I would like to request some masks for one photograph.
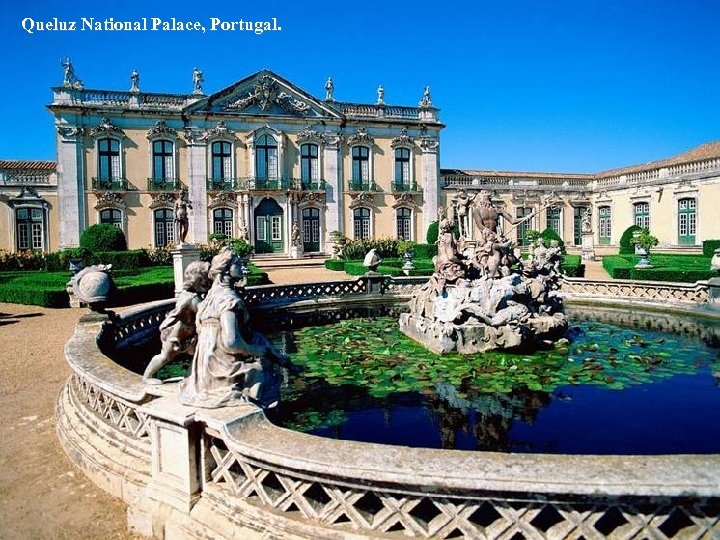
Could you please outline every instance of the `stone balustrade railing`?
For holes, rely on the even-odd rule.
[[[195,409],[178,404],[176,383],[150,387],[102,353],[103,347],[122,348],[146,340],[174,302],[169,300],[138,306],[103,322],[91,317],[82,319],[65,350],[73,374],[58,404],[58,434],[69,456],[100,486],[129,503],[129,524],[143,534],[176,538],[238,538],[263,534],[285,538],[514,538],[659,538],[712,537],[720,532],[720,455],[652,456],[582,456],[505,454],[421,449],[332,440],[291,431],[270,424],[260,410],[251,405],[215,410]],[[249,306],[261,310],[354,299],[409,296],[426,278],[365,278],[324,284],[252,287],[243,293]],[[700,282],[692,285],[588,280],[567,277],[562,292],[568,298],[613,298],[690,304],[707,301],[707,284]]]
[[[595,188],[609,188],[621,186],[628,186],[646,184],[650,184],[658,182],[666,182],[670,179],[676,179],[684,175],[702,173],[720,172],[720,157],[711,159],[675,165],[668,167],[660,167],[653,169],[635,172],[602,177],[597,179],[595,183]]]

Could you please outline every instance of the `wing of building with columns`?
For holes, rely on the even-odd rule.
[[[0,160],[0,249],[53,251],[78,245],[82,230],[95,223],[110,223],[124,230],[130,248],[169,246],[178,242],[175,220],[175,202],[184,196],[190,203],[188,242],[207,243],[211,234],[248,239],[258,253],[291,255],[294,231],[305,256],[331,254],[335,230],[350,238],[402,238],[422,242],[440,207],[471,210],[483,196],[522,224],[505,229],[509,238],[522,245],[525,229],[555,229],[570,249],[581,246],[583,217],[589,217],[598,252],[615,250],[622,232],[633,223],[650,228],[664,249],[697,250],[704,239],[720,238],[720,142],[707,143],[683,154],[660,161],[598,173],[576,174],[440,169],[440,134],[443,128],[427,87],[413,106],[386,105],[382,86],[373,104],[337,101],[332,80],[325,82],[325,95],[317,98],[269,70],[263,70],[213,94],[204,94],[200,72],[194,74],[194,90],[187,94],[144,93],[134,72],[129,91],[85,89],[68,64],[62,85],[53,88],[53,101],[48,107],[54,118],[57,162]],[[478,227],[469,218],[462,228],[469,240],[479,239]]]

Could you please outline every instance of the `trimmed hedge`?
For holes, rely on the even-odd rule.
[[[713,257],[715,249],[720,248],[720,239],[712,239],[703,241],[703,255],[707,257]]]
[[[640,269],[634,267],[641,258],[633,255],[604,256],[602,262],[606,271],[615,279],[625,279],[678,282],[693,283],[700,280],[709,279],[715,275],[710,269],[710,262],[709,258],[696,255],[650,255],[650,262],[653,268]]]
[[[620,239],[619,250],[619,255],[631,254],[635,254],[635,244],[632,243],[632,240],[636,232],[640,232],[644,229],[636,225],[632,225],[625,230],[622,235]]]
[[[327,259],[324,263],[325,268],[330,270],[337,271],[344,271],[345,265],[347,261],[342,259]]]
[[[437,242],[439,234],[439,221],[433,221],[429,226],[426,235],[426,240],[427,244],[431,245],[435,245]]]
[[[414,246],[415,260],[427,259],[431,259],[437,255],[437,243],[429,243],[427,244],[417,244]]]
[[[582,263],[580,255],[563,255],[563,269],[565,274],[569,277],[584,277],[585,273],[585,265]]]

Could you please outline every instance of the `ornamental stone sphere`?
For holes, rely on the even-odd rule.
[[[86,268],[81,271],[73,278],[72,285],[73,292],[80,301],[93,307],[94,305],[107,303],[114,289],[112,277],[109,273],[112,265],[95,265]]]

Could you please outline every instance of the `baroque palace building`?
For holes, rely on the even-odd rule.
[[[380,86],[375,103],[364,104],[337,101],[331,78],[325,84],[325,99],[318,99],[269,70],[260,71],[214,94],[204,95],[202,73],[193,71],[193,91],[188,94],[143,93],[137,72],[132,72],[129,91],[85,89],[66,60],[63,85],[53,88],[53,101],[48,107],[55,119],[57,162],[0,160],[0,249],[50,251],[78,245],[81,232],[94,223],[110,223],[124,230],[130,248],[176,244],[175,202],[184,196],[191,205],[188,242],[206,243],[213,232],[248,239],[259,253],[290,254],[294,224],[298,226],[304,254],[331,254],[335,230],[350,238],[402,238],[424,242],[428,226],[437,219],[439,207],[471,207],[482,192],[514,218],[528,218],[512,229],[505,225],[509,237],[521,245],[525,229],[556,229],[570,249],[581,246],[582,218],[589,209],[597,252],[615,250],[622,232],[633,223],[650,228],[664,250],[698,249],[703,239],[720,238],[720,142],[709,143],[670,159],[593,174],[533,173],[440,169],[439,150],[442,125],[427,87],[416,107],[387,105]],[[471,240],[479,238],[478,229],[468,224],[466,231]]]

